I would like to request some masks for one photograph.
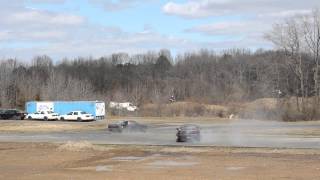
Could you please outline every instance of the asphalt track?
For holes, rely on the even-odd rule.
[[[320,123],[293,123],[256,121],[254,120],[238,120],[238,121],[222,123],[210,123],[198,124],[201,128],[201,142],[185,143],[177,143],[175,134],[176,132],[176,128],[182,124],[176,123],[148,124],[148,128],[146,132],[136,132],[114,133],[107,130],[69,132],[27,133],[8,133],[0,132],[0,142],[45,142],[62,143],[70,141],[88,141],[97,144],[119,144],[142,145],[194,146],[212,146],[235,147],[258,147],[281,148],[311,148],[320,149],[320,135],[308,132],[320,132]]]

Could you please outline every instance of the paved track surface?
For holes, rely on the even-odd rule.
[[[201,141],[194,143],[179,143],[175,142],[175,137],[176,129],[181,123],[168,123],[148,124],[148,129],[145,133],[139,132],[113,133],[106,129],[104,130],[69,132],[43,132],[39,133],[35,132],[23,133],[9,132],[11,133],[0,132],[0,142],[46,142],[61,143],[69,141],[89,141],[98,144],[126,144],[149,145],[165,145],[188,146],[214,146],[237,147],[259,147],[282,148],[320,148],[320,122],[314,122],[287,123],[277,122],[269,122],[249,120],[239,120],[235,121],[222,123],[201,123],[197,124],[201,127]]]

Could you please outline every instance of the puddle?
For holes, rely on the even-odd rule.
[[[75,170],[90,171],[102,172],[106,172],[109,171],[107,172],[113,171],[113,167],[109,165],[99,165],[97,166],[92,166],[84,167],[74,168],[70,168],[71,170]]]
[[[155,161],[151,163],[148,163],[149,166],[162,168],[163,167],[169,167],[167,166],[174,167],[184,167],[193,166],[198,164],[200,163],[194,162],[183,162],[173,161],[157,160],[159,161]]]
[[[245,167],[227,167],[226,170],[232,171],[236,171],[245,169]]]
[[[111,158],[112,160],[121,161],[140,161],[145,159],[145,157],[141,157],[131,156],[125,156],[121,157],[117,157]]]
[[[162,157],[164,156],[160,154],[152,154],[154,155],[144,157],[134,156],[123,156],[115,157],[111,158],[111,160],[120,161],[139,161],[150,160]]]
[[[108,171],[112,171],[112,166],[96,166],[96,171],[99,172]]]

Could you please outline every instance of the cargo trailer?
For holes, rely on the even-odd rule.
[[[38,111],[52,111],[62,115],[66,114],[72,111],[84,111],[91,114],[95,117],[96,120],[103,119],[105,118],[105,103],[102,101],[29,101],[31,102],[27,102],[25,106],[27,114],[28,113],[34,113]]]

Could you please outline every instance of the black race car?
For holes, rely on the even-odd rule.
[[[200,141],[200,127],[196,125],[183,125],[178,128],[177,127],[177,131],[176,135],[177,137],[176,141],[179,142],[193,142]]]
[[[15,120],[23,120],[25,118],[26,114],[25,112],[15,109],[0,109],[0,119],[6,120],[10,119]]]
[[[129,121],[125,120],[123,121],[119,121],[115,123],[109,124],[108,126],[108,130],[112,132],[146,132],[147,128],[147,126],[139,123],[135,121]]]

